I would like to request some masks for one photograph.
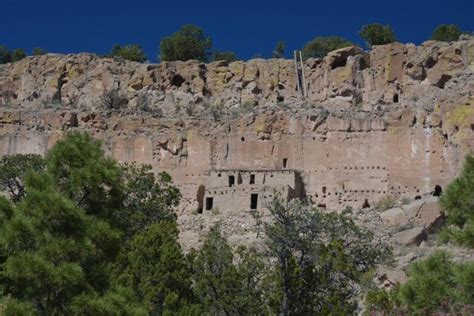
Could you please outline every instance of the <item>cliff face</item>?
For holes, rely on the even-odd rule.
[[[12,65],[0,66],[0,90],[2,103],[27,107],[36,107],[50,103],[89,109],[98,109],[102,106],[104,92],[116,91],[123,100],[123,106],[130,108],[140,107],[145,100],[152,108],[160,110],[165,115],[174,115],[176,111],[183,110],[200,112],[210,105],[226,108],[243,104],[255,104],[264,105],[278,103],[291,104],[299,101],[296,85],[294,63],[289,60],[278,59],[268,60],[257,59],[246,62],[218,62],[203,64],[195,61],[183,62],[166,62],[158,65],[121,62],[88,54],[73,55],[47,55],[39,57],[29,57]],[[437,95],[453,77],[467,69],[472,69],[474,61],[474,41],[462,41],[451,44],[436,42],[427,42],[420,46],[396,44],[377,46],[370,52],[365,52],[358,48],[351,47],[332,52],[325,59],[310,59],[305,64],[307,100],[311,102],[319,102],[336,107],[348,107],[355,104],[364,104],[369,111],[374,104],[405,103],[430,94]]]
[[[294,65],[290,60],[254,60],[243,62],[202,64],[194,61],[149,65],[103,59],[87,54],[30,57],[17,63],[0,66],[0,155],[33,152],[42,154],[69,130],[84,130],[105,141],[105,150],[121,161],[134,161],[151,164],[155,169],[168,171],[182,191],[184,196],[179,219],[186,240],[199,240],[199,230],[215,220],[227,221],[235,238],[250,238],[250,214],[230,203],[218,206],[219,212],[196,213],[203,198],[199,187],[217,188],[208,194],[221,195],[234,194],[224,185],[218,186],[213,172],[221,170],[254,171],[269,179],[279,171],[292,170],[301,183],[300,193],[310,198],[319,206],[333,209],[370,207],[386,196],[415,199],[433,192],[436,186],[443,188],[457,174],[465,153],[472,151],[474,144],[474,40],[448,44],[428,41],[421,46],[394,44],[376,47],[368,54],[357,48],[347,48],[330,53],[326,58],[308,60],[305,65],[308,98],[301,100],[296,89]],[[108,110],[111,98],[115,98],[120,109]],[[241,189],[250,193],[254,187],[244,182]]]

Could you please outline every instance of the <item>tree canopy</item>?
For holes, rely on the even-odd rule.
[[[11,50],[7,47],[3,45],[0,45],[0,64],[4,64],[14,62],[16,62],[26,57],[26,54],[24,49],[18,48],[20,49]]]
[[[462,169],[459,176],[450,183],[443,194],[440,199],[441,205],[446,213],[447,219],[449,226],[442,232],[441,236],[445,241],[450,240],[467,247],[474,248],[474,156],[467,155]]]
[[[285,51],[286,45],[284,41],[278,41],[273,52],[272,57],[277,59],[284,58],[285,56]]]
[[[226,61],[231,62],[239,60],[239,59],[235,53],[231,51],[214,51],[212,54],[211,62],[212,61]]]
[[[8,157],[2,166],[4,179],[15,179],[24,186],[20,200],[13,195],[14,204],[4,197],[0,197],[0,292],[5,313],[18,314],[29,314],[32,310],[36,314],[146,314],[147,310],[138,299],[138,287],[117,282],[111,268],[119,263],[123,249],[133,249],[133,241],[139,239],[138,231],[142,233],[152,229],[154,224],[173,227],[175,220],[172,210],[180,196],[170,182],[170,178],[163,173],[159,180],[147,173],[145,169],[120,165],[112,159],[105,156],[100,143],[86,134],[71,133],[53,147],[45,158],[46,169],[38,157],[21,155]],[[19,162],[18,166],[12,167],[10,162]],[[168,238],[177,239],[176,234],[170,234]],[[180,256],[181,250],[171,248]],[[128,272],[132,267],[127,266],[123,269]],[[171,263],[165,260],[160,261],[165,265]],[[30,166],[22,171],[21,166]],[[155,243],[153,247],[160,247]]]
[[[325,37],[317,37],[305,44],[302,50],[302,55],[304,60],[311,58],[321,58],[326,56],[331,51],[350,46],[354,45],[353,43],[341,37],[337,36],[327,36]]]
[[[443,24],[438,26],[433,30],[433,32],[431,38],[432,40],[450,42],[459,40],[460,37],[462,33],[458,25],[452,24]]]
[[[338,314],[352,314],[356,308],[356,286],[360,281],[363,274],[380,262],[388,258],[390,251],[384,244],[375,241],[371,232],[358,226],[346,216],[333,213],[324,213],[295,199],[287,204],[276,198],[270,206],[272,220],[263,224],[268,254],[276,260],[272,278],[277,290],[271,293],[271,299],[275,313],[285,315],[309,315],[333,313]]]
[[[196,60],[204,62],[208,61],[209,54],[209,50],[212,46],[212,40],[204,35],[204,31],[199,27],[195,25],[184,25],[176,32],[169,36],[162,39],[160,43],[160,52],[159,59],[163,61],[179,61]]]
[[[396,41],[395,33],[389,25],[384,25],[375,23],[373,24],[366,25],[362,27],[359,33],[360,37],[364,40],[368,47],[370,48],[375,45],[382,45],[392,43]]]
[[[126,60],[138,62],[142,63],[147,61],[148,60],[147,56],[145,52],[141,46],[136,44],[132,44],[121,46],[117,44],[118,45],[114,45],[111,52],[111,56],[116,57],[120,57]]]

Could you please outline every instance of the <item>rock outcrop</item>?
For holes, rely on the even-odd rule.
[[[29,57],[19,62],[0,67],[0,91],[3,104],[33,107],[51,104],[88,109],[97,109],[101,107],[106,92],[115,91],[124,101],[124,107],[139,108],[145,105],[158,110],[165,115],[174,115],[178,107],[189,110],[202,111],[212,105],[226,108],[237,107],[243,104],[262,105],[278,103],[293,104],[300,100],[296,87],[294,64],[291,60],[277,59],[228,62],[222,61],[206,64],[195,61],[179,62],[166,62],[159,64],[141,64],[98,57],[92,54],[64,55],[49,55]],[[332,51],[325,59],[308,59],[305,64],[307,101],[320,102],[339,107],[361,104],[367,108],[379,104],[408,102],[431,95],[428,101],[433,101],[443,88],[461,72],[474,69],[474,40],[450,44],[430,41],[418,47],[410,44],[405,45],[398,43],[374,47],[372,51],[366,52],[355,46]]]
[[[427,42],[420,46],[397,44],[377,46],[369,53],[352,46],[332,52],[323,59],[309,59],[305,64],[307,98],[303,100],[296,89],[294,65],[292,61],[279,59],[203,64],[196,61],[147,64],[120,61],[88,54],[31,56],[19,62],[0,66],[0,155],[31,152],[44,154],[66,131],[84,130],[103,140],[106,151],[119,160],[151,164],[155,170],[168,170],[183,193],[180,222],[188,242],[199,241],[199,232],[218,220],[227,221],[235,238],[244,242],[252,238],[248,223],[253,220],[247,209],[234,209],[231,204],[214,212],[198,213],[200,187],[209,185],[211,173],[217,170],[257,171],[264,179],[279,171],[290,169],[301,184],[298,190],[320,207],[339,210],[349,206],[356,209],[369,209],[384,197],[416,199],[430,195],[447,184],[458,172],[465,154],[474,148],[474,40],[451,43]],[[422,207],[413,221],[432,221],[436,215]],[[406,210],[390,215],[405,220]],[[222,187],[222,194],[232,194]]]

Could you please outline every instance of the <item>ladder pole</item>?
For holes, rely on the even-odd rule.
[[[302,93],[300,83],[300,78],[298,69],[297,52],[295,49],[294,53],[295,71],[297,85],[297,89],[299,93]]]
[[[300,51],[299,50],[300,60],[302,74],[302,78],[303,88],[302,93],[303,91],[303,96],[306,97],[308,96],[306,83],[304,67],[302,56],[302,52]]]

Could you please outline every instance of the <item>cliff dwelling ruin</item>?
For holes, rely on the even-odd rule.
[[[243,213],[264,208],[267,201],[277,192],[285,198],[306,197],[319,207],[340,210],[349,206],[356,209],[367,209],[384,197],[418,199],[424,195],[439,195],[458,172],[465,154],[474,148],[474,40],[449,43],[427,41],[420,46],[398,43],[376,46],[369,53],[352,46],[332,52],[326,58],[305,60],[305,100],[298,94],[293,61],[281,59],[204,63],[196,61],[143,64],[119,61],[90,54],[66,55],[50,54],[26,58],[14,64],[0,65],[0,154],[29,153],[43,154],[69,130],[86,131],[103,140],[106,152],[120,161],[150,164],[155,171],[168,171],[184,196],[178,215],[185,234],[203,224],[194,218],[218,217],[227,219],[247,229]],[[100,100],[111,90],[120,97],[122,109],[105,109]]]

